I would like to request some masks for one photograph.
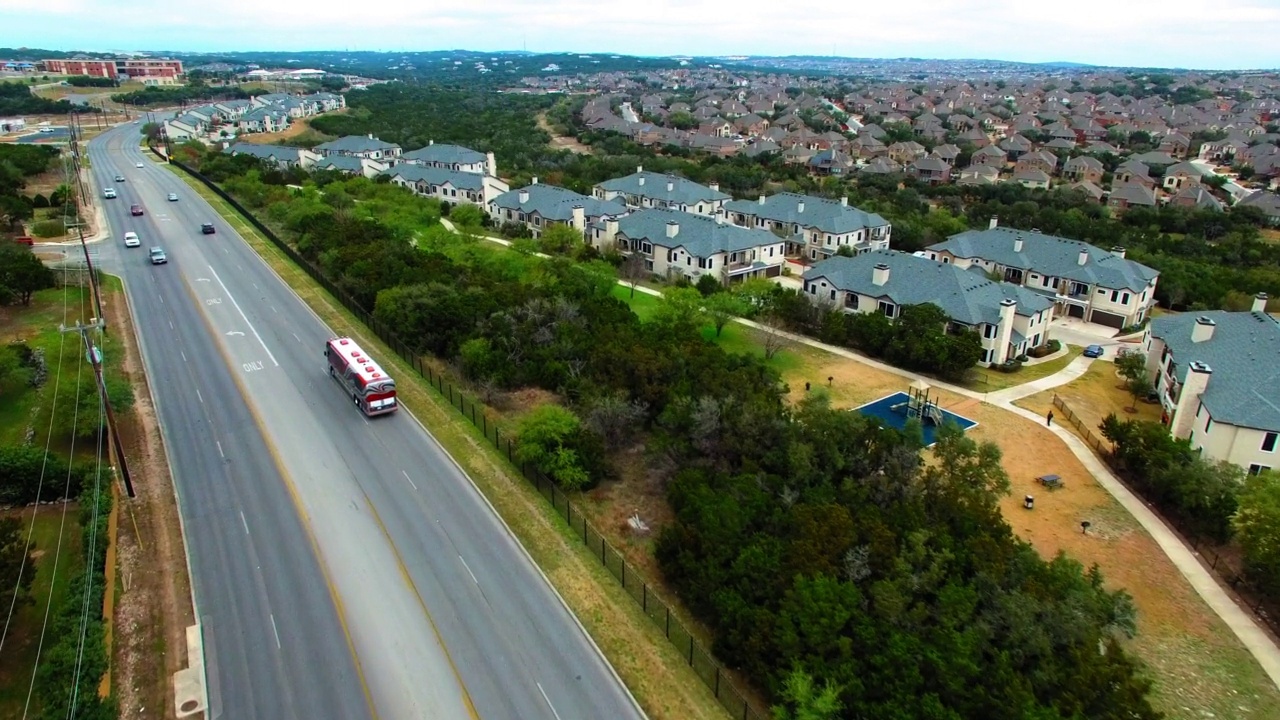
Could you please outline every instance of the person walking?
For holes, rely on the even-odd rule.
[[[1047,426],[1052,426],[1053,418],[1054,418],[1054,414],[1052,410],[1050,410],[1047,415]]]

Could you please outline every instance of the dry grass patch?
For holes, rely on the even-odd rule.
[[[590,634],[650,717],[674,720],[723,719],[727,713],[659,629],[536,490],[514,472],[489,441],[407,365],[307,275],[204,186],[180,172],[175,172],[215,207],[290,287],[335,331],[355,337],[364,347],[372,346],[401,379],[396,388],[404,403],[461,465],[531,555]]]
[[[1161,406],[1140,400],[1135,404],[1133,398],[1123,387],[1123,381],[1117,374],[1114,364],[1096,360],[1082,376],[1065,385],[1017,400],[1015,404],[1043,416],[1053,408],[1052,401],[1055,394],[1062,399],[1071,410],[1094,435],[1101,438],[1098,427],[1108,414],[1114,414],[1122,420],[1141,420],[1159,422],[1161,414]],[[1076,433],[1074,428],[1064,421],[1063,426]]]

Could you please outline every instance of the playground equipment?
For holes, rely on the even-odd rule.
[[[910,385],[908,391],[908,399],[904,402],[895,404],[890,408],[895,412],[904,413],[907,418],[918,418],[922,424],[930,423],[935,426],[941,426],[945,420],[942,411],[935,400],[930,400],[930,386],[922,380],[917,380]]]

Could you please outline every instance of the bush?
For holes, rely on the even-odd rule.
[[[520,421],[517,436],[516,460],[531,465],[565,489],[571,491],[589,489],[598,483],[603,470],[603,446],[599,439],[585,429],[577,416],[571,411],[558,405],[546,404],[537,408]]]
[[[32,234],[36,237],[45,238],[58,237],[65,234],[65,225],[61,219],[53,219],[36,222],[32,224],[31,229]]]
[[[31,198],[32,206],[34,208],[41,209],[51,207],[48,198],[38,193]]]
[[[86,467],[72,466],[66,461],[40,447],[24,445],[0,446],[0,505],[20,505],[38,501],[50,501],[59,499],[68,482],[70,496],[79,495],[84,480],[88,474]],[[46,481],[41,485],[42,475]],[[52,477],[57,482],[48,482]]]
[[[1018,371],[1022,368],[1022,363],[1016,359],[1013,359],[1001,364],[990,366],[993,368],[1001,372],[1008,373],[1013,373]]]

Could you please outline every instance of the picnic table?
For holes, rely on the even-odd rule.
[[[1063,483],[1059,475],[1053,474],[1048,475],[1044,475],[1037,478],[1037,481],[1049,489],[1058,489],[1063,487]]]

